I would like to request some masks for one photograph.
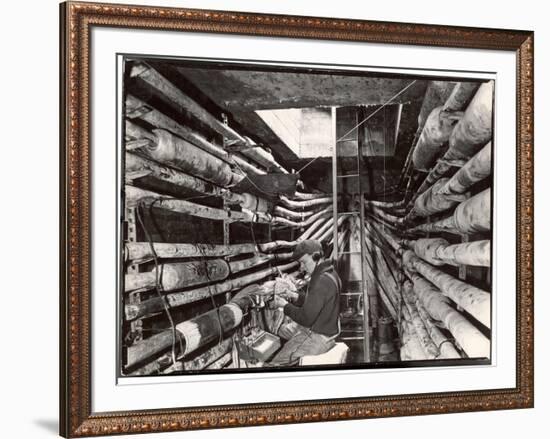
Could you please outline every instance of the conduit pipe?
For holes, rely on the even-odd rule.
[[[179,243],[153,243],[154,250],[158,258],[181,258],[204,257],[212,257],[233,256],[241,254],[252,253],[258,252],[257,246],[251,243],[228,245],[198,244]],[[151,246],[148,242],[130,242],[125,244],[125,260],[130,261],[141,261],[153,258]]]
[[[367,212],[369,216],[373,216],[385,222],[395,224],[393,225],[400,226],[404,221],[404,217],[399,217],[386,212],[385,210],[375,207],[367,207]]]
[[[277,250],[284,248],[292,248],[296,246],[297,242],[298,241],[291,241],[278,240],[267,243],[259,244],[258,245],[258,246],[262,252],[269,252]]]
[[[448,195],[461,194],[467,191],[474,184],[488,177],[491,172],[491,153],[492,145],[490,141],[458,171],[440,187],[435,192],[439,195]]]
[[[286,225],[290,227],[301,228],[306,227],[314,223],[317,219],[330,216],[332,212],[332,206],[327,206],[327,207],[318,212],[307,219],[303,221],[298,222],[296,221],[292,221],[282,217],[274,217],[274,221],[278,223]]]
[[[273,210],[274,215],[287,218],[291,220],[303,221],[309,217],[317,212],[316,210],[297,212],[287,209],[281,206],[276,206]]]
[[[444,160],[452,161],[457,160],[466,160],[473,156],[482,147],[491,139],[492,134],[493,112],[493,95],[494,81],[489,81],[482,84],[473,98],[464,115],[464,118],[459,122],[449,138],[449,150],[445,155]]]
[[[489,267],[491,260],[491,249],[490,240],[483,240],[451,245],[448,241],[442,238],[424,238],[414,241],[404,241],[405,245],[414,250],[415,254],[419,257],[432,264],[438,266],[448,264],[457,266],[461,265],[480,266]]]
[[[229,127],[214,117],[199,104],[184,93],[156,70],[150,66],[144,63],[139,63],[134,65],[129,75],[134,78],[138,77],[150,86],[156,92],[173,103],[177,104],[179,108],[186,111],[218,133],[227,138],[241,141],[246,144],[245,139]]]
[[[240,182],[245,175],[234,173],[228,163],[208,153],[185,140],[177,137],[165,130],[161,129],[156,129],[152,133],[153,139],[152,143],[142,149],[149,157],[158,162],[178,168],[182,171],[193,175],[216,184],[223,187],[232,186]],[[139,134],[136,125],[128,121],[126,130],[128,134],[137,137]]]
[[[267,254],[257,255],[251,258],[246,259],[237,261],[231,261],[228,263],[230,268],[231,273],[234,274],[258,266],[268,263],[270,261],[282,261],[287,260],[292,258],[292,253],[279,253],[275,254]]]
[[[243,312],[239,306],[233,303],[229,303],[218,308],[197,316],[190,320],[178,324],[175,328],[178,340],[177,346],[183,346],[179,353],[182,356],[186,356],[195,351],[200,347],[204,346],[220,338],[236,327],[241,323],[243,316]],[[169,347],[173,339],[173,333],[169,330],[147,339],[140,343],[128,348],[128,364],[129,366]]]
[[[247,145],[250,149],[245,149],[242,153],[246,156],[267,168],[274,168],[283,173],[288,173],[281,165],[276,162],[271,154],[257,147],[248,139],[242,136],[227,125],[217,119],[196,102],[184,93],[153,68],[141,62],[132,68],[131,77],[138,77],[149,85],[159,97],[163,97],[176,104],[182,109],[189,113],[225,138],[238,142],[242,145]]]
[[[198,288],[181,292],[170,293],[165,295],[164,299],[170,308],[174,308],[222,294],[241,288],[281,272],[291,271],[299,266],[299,263],[294,261],[283,265],[266,268],[256,272],[232,279]],[[136,304],[125,304],[125,315],[128,322],[144,316],[164,311],[163,299],[155,297]]]
[[[423,224],[408,230],[408,233],[425,232],[435,232],[462,233],[467,234],[472,233],[489,231],[491,227],[491,189],[489,188],[458,205],[452,216],[432,223]]]
[[[280,199],[282,203],[293,209],[303,209],[311,207],[320,205],[329,204],[333,202],[333,196],[328,196],[324,197],[298,201],[294,201],[281,194]]]
[[[236,154],[229,154],[222,148],[208,141],[202,136],[189,128],[175,121],[147,104],[135,96],[128,94],[126,98],[126,114],[129,119],[139,118],[145,121],[159,129],[165,129],[188,141],[207,152],[223,160],[232,165],[236,165],[246,172],[261,175],[266,174],[266,172],[258,167],[250,163]]]
[[[320,198],[325,198],[331,196],[331,195],[324,193],[307,193],[296,191],[294,194],[293,199],[300,200],[312,200]]]
[[[398,232],[401,227],[398,221],[401,217],[393,217],[398,219],[390,220],[391,216],[386,216],[387,219],[383,218],[368,211],[366,212],[366,218],[372,221],[369,222],[374,222],[385,228],[383,229],[388,229],[394,232]]]
[[[425,327],[436,346],[438,346],[439,354],[437,358],[446,359],[457,359],[461,357],[452,341],[448,339],[434,323],[431,317],[423,306],[417,296],[415,303],[420,317]]]
[[[170,167],[162,165],[134,153],[126,152],[125,157],[125,171],[127,179],[133,179],[147,177],[151,177],[163,182],[171,184],[184,189],[198,192],[204,195],[220,196],[224,193],[220,187],[214,184],[189,175],[183,172]],[[127,183],[131,183],[129,180]]]
[[[253,142],[248,138],[245,139],[248,144],[248,148],[242,149],[241,154],[245,156],[251,160],[265,167],[269,171],[274,170],[280,173],[288,174],[288,171],[280,164],[275,160],[272,154]]]
[[[182,361],[183,365],[183,370],[201,370],[208,368],[229,353],[230,353],[233,346],[233,342],[232,337],[228,337],[205,352],[197,356],[192,360]],[[173,364],[161,372],[165,375],[181,370],[181,369]],[[179,361],[182,358],[181,355],[177,357]],[[177,365],[182,364],[178,362]]]
[[[228,190],[229,191],[225,191],[223,197],[226,202],[230,204],[238,204],[245,209],[255,212],[260,213],[265,213],[269,211],[271,207],[271,203],[265,199],[249,193],[234,193]]]
[[[456,84],[448,99],[444,104],[433,109],[430,113],[424,125],[417,143],[414,148],[412,158],[415,169],[427,172],[431,169],[435,161],[445,150],[453,129],[464,113],[461,111],[469,101],[479,86],[477,83],[465,83],[461,82]]]
[[[485,145],[491,140],[492,132],[493,80],[481,85],[475,95],[464,114],[464,116],[454,129],[449,139],[449,148],[442,158],[438,162],[430,172],[416,193],[421,194],[436,181],[448,172],[452,167],[463,163],[470,158]]]
[[[333,218],[331,218],[332,220],[330,229],[326,229],[322,232],[316,232],[316,234],[310,239],[315,239],[320,241],[324,241],[328,239],[328,245],[333,245],[333,242],[334,234],[330,235],[329,232],[332,233],[334,229],[334,228],[333,224],[332,226]],[[338,230],[342,228],[342,225],[346,222],[348,218],[344,216],[340,216],[337,221],[336,226]]]
[[[405,204],[404,200],[394,201],[396,202],[390,202],[375,200],[366,200],[365,203],[366,207],[372,206],[373,207],[378,207],[385,210],[391,210],[398,209],[404,206]]]
[[[273,217],[269,215],[260,215],[270,210],[270,203],[264,199],[248,193],[238,194],[225,190],[194,177],[188,176],[182,172],[168,167],[163,166],[132,153],[127,153],[128,163],[127,169],[136,172],[143,172],[140,176],[150,175],[167,182],[180,185],[186,189],[190,189],[214,196],[222,196],[227,202],[241,205],[246,214],[249,211],[254,213],[248,213],[246,218],[257,222],[269,222],[273,221]],[[318,211],[314,210],[299,212],[295,212],[276,205],[274,212],[277,215],[288,217],[292,219],[304,220]]]
[[[190,360],[184,361],[183,364],[184,370],[201,370],[214,362],[224,355],[230,352],[233,346],[233,341],[231,337],[228,337],[220,343],[201,354]]]
[[[243,215],[246,217],[246,222],[259,223],[276,223],[276,219],[269,213],[261,212],[257,212],[244,208],[241,209]]]
[[[415,148],[412,157],[413,165],[416,170],[428,172],[431,168],[437,158],[441,155],[445,148],[453,129],[462,115],[460,112],[451,112],[441,106],[435,108],[428,117]]]
[[[290,248],[295,246],[299,241],[307,239],[324,221],[329,228],[332,223],[332,219],[320,218],[295,241],[276,241],[268,243],[255,244],[249,243],[229,245],[198,244],[180,243],[153,243],[154,250],[158,258],[176,258],[209,257],[234,256],[249,253],[267,252],[282,248]],[[125,244],[125,261],[143,261],[152,259],[153,255],[150,244],[145,242],[130,242]],[[323,228],[317,236],[321,236],[328,228],[323,226]],[[280,258],[280,255],[273,255],[274,259]]]
[[[203,346],[218,339],[225,334],[240,325],[243,317],[243,311],[239,305],[230,302],[215,309],[183,322],[176,325],[176,330],[178,334],[183,340],[183,351],[181,354],[185,356]]]
[[[332,226],[334,222],[334,217],[329,217],[331,218],[326,219],[323,225],[317,230],[313,233],[309,239],[315,240],[319,238],[321,236],[328,230],[333,230]]]
[[[150,191],[143,190],[132,186],[125,185],[126,207],[135,207],[142,203],[156,207],[170,210],[176,212],[188,214],[194,216],[215,220],[224,220],[229,222],[244,221],[250,220],[248,216],[241,212],[220,209],[205,206],[188,201],[182,200],[167,196],[163,196]]]
[[[231,361],[232,361],[232,357],[231,353],[226,353],[218,359],[206,367],[205,369],[210,370],[215,370],[222,369],[227,366],[228,366]]]
[[[332,238],[333,236],[334,225],[331,225],[331,227],[318,237],[313,239],[316,239],[322,242],[328,239],[329,237]],[[345,217],[339,217],[337,221],[336,227],[339,228],[343,223],[346,219]]]
[[[436,182],[415,200],[413,209],[409,213],[404,219],[402,223],[408,222],[418,217],[424,217],[433,215],[450,209],[468,198],[465,194],[458,194],[450,196],[440,194],[438,191],[447,183],[448,179],[442,178]]]
[[[450,298],[456,303],[468,312],[481,323],[490,329],[491,324],[491,295],[487,292],[459,280],[437,269],[419,258],[410,250],[406,250],[403,254],[402,258],[404,266],[417,272],[440,289],[444,295]]]
[[[169,291],[201,284],[220,281],[228,277],[230,273],[228,263],[221,259],[208,259],[210,260],[159,264],[159,283],[163,290]],[[154,270],[148,272],[132,273],[126,274],[124,285],[125,292],[141,289],[151,289],[156,286],[157,272]]]
[[[397,311],[399,306],[399,283],[395,275],[397,273],[393,269],[381,248],[375,245],[369,238],[373,238],[369,235],[365,237],[367,254],[371,257],[374,262],[371,262],[371,270],[374,272],[379,270],[375,277],[379,285],[383,289],[377,288],[376,290],[368,289],[367,292],[371,315],[377,325],[380,313],[378,295],[382,297],[383,293],[387,295],[389,301],[393,300],[392,308],[387,308],[391,315],[397,315]],[[365,266],[365,272],[369,278],[367,266]]]
[[[434,320],[441,321],[444,325],[451,333],[462,349],[466,352],[469,357],[481,357],[486,358],[490,356],[490,340],[484,335],[458,311],[449,304],[449,299],[443,295],[441,291],[417,273],[406,271],[407,274],[413,282],[415,293],[425,309]]]
[[[426,354],[420,343],[419,339],[417,338],[415,330],[410,318],[405,317],[405,314],[409,315],[406,307],[401,307],[401,314],[403,314],[403,319],[401,319],[400,330],[401,341],[400,356],[401,361],[423,360],[427,358]]]
[[[198,134],[194,136],[195,132],[154,108],[139,98],[131,94],[127,94],[125,105],[127,121],[139,118],[159,129],[165,129],[194,144],[205,151],[231,164],[231,160],[228,153],[222,148],[211,143]],[[132,127],[127,125],[127,129]],[[126,132],[127,136],[131,133]]]
[[[418,131],[422,130],[426,123],[427,118],[433,109],[445,103],[453,91],[454,85],[447,81],[430,81],[426,90],[421,108],[420,109],[418,119]]]
[[[365,234],[365,239],[367,246],[367,250],[364,255],[365,258],[370,270],[367,270],[367,274],[370,278],[371,283],[376,284],[380,286],[379,293],[383,291],[386,297],[383,299],[393,318],[397,316],[396,310],[398,309],[400,287],[393,275],[391,270],[377,245],[372,242],[370,234]],[[387,301],[391,302],[391,307],[388,307]]]
[[[415,299],[412,291],[413,287],[411,281],[406,281],[403,286],[403,301],[409,312],[410,320],[414,328],[417,337],[427,358],[432,359],[436,358],[439,354],[439,350],[430,336],[421,318],[415,303]]]
[[[341,233],[340,237],[338,241],[338,249],[335,248],[333,244],[333,240],[329,241],[330,242],[328,243],[333,245],[331,252],[329,258],[332,261],[334,261],[336,256],[337,251],[339,252],[337,253],[342,253],[349,239],[349,235],[350,231],[346,227]]]
[[[397,253],[399,253],[401,249],[401,246],[397,238],[389,231],[385,228],[380,228],[376,222],[372,221],[365,221],[365,226],[369,233],[375,233],[379,237],[386,242],[391,249]]]
[[[183,349],[178,353],[184,357],[195,351],[199,348],[221,338],[230,331],[236,328],[241,323],[244,311],[242,305],[233,301],[186,321],[179,323],[175,326],[178,341],[175,345],[183,344]],[[132,367],[152,356],[169,348],[173,341],[173,334],[172,330],[166,330],[127,348],[127,367]],[[293,266],[299,265],[294,261]]]
[[[444,109],[447,111],[459,111],[464,109],[471,100],[475,93],[478,89],[480,85],[478,82],[460,82],[456,84],[456,85],[444,105]]]
[[[297,238],[296,242],[302,241],[308,239],[310,239],[319,230],[319,226],[323,225],[327,222],[332,220],[333,221],[332,217],[327,219],[327,218],[322,217],[317,220],[301,235]]]

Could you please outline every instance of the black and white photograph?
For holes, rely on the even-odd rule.
[[[118,226],[119,286],[118,376],[122,377],[315,370],[491,365],[492,359],[491,325],[495,295],[492,280],[493,172],[495,79],[484,75],[413,71],[359,66],[308,65],[230,60],[124,55],[120,70],[119,135],[119,212]]]

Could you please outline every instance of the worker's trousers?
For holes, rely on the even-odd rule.
[[[316,355],[328,352],[335,344],[334,338],[330,337],[314,332],[309,329],[299,325],[298,326],[295,333],[286,343],[270,362],[272,366],[279,366],[294,365],[298,363],[300,358],[307,355]]]

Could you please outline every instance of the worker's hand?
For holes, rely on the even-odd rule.
[[[291,301],[294,301],[298,299],[299,295],[297,292],[289,291],[287,291],[286,294],[285,293],[287,299]]]
[[[283,298],[277,295],[272,299],[271,306],[274,308],[282,308],[289,302]]]
[[[285,295],[289,292],[296,292],[297,290],[294,282],[295,282],[294,278],[286,274],[284,274],[274,279],[274,285],[273,292],[277,295],[281,294]]]

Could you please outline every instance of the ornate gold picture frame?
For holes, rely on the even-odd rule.
[[[312,422],[533,407],[534,399],[533,202],[533,99],[534,95],[533,32],[504,30],[307,17],[92,3],[66,2],[60,6],[61,28],[61,128],[61,171],[60,199],[61,213],[60,370],[60,434],[69,437],[155,432],[305,422]],[[197,33],[217,35],[240,35],[244,38],[269,38],[319,40],[394,45],[503,51],[514,55],[516,60],[516,199],[516,277],[515,386],[480,390],[394,394],[372,396],[225,405],[191,406],[178,408],[160,406],[153,409],[98,412],[93,409],[92,340],[92,290],[91,277],[92,245],[95,237],[92,233],[92,193],[96,190],[91,183],[92,150],[91,121],[92,29],[99,28]]]

